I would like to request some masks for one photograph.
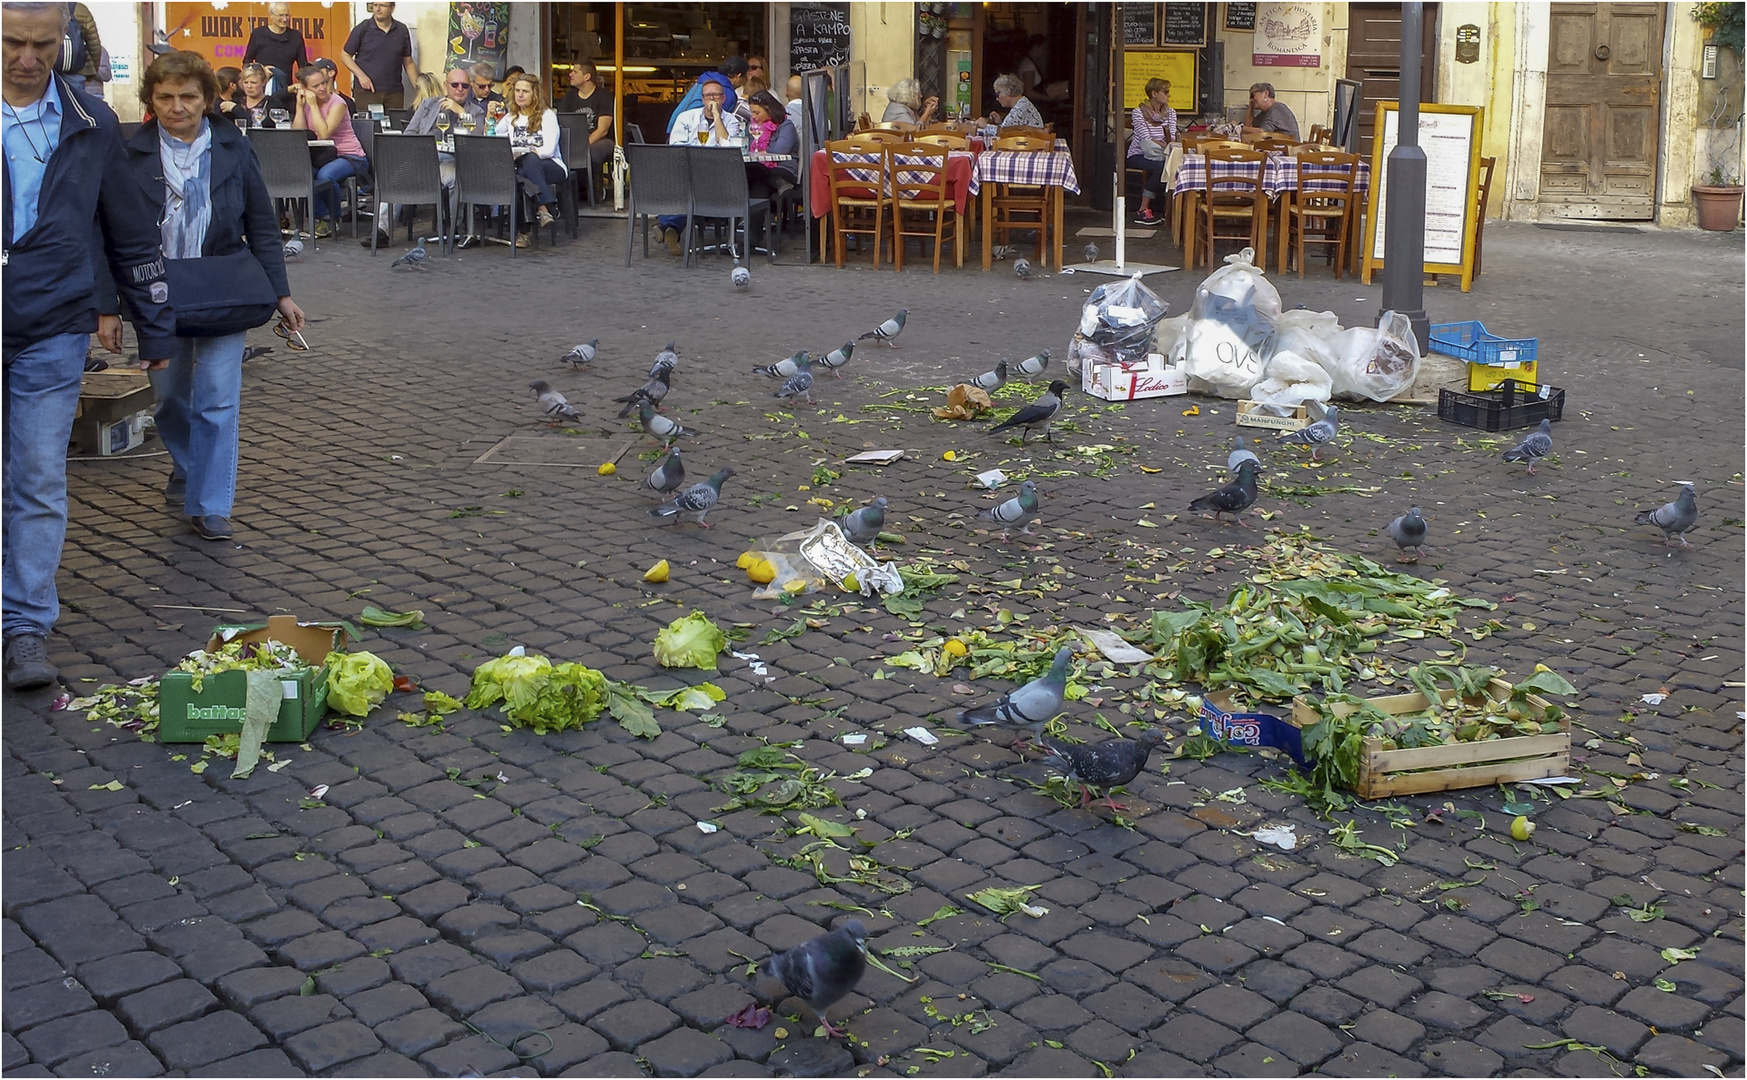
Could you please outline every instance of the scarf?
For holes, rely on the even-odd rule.
[[[185,144],[160,129],[160,156],[166,190],[165,212],[161,226],[161,242],[164,256],[168,258],[198,258],[211,220],[211,122],[203,119],[200,132],[191,144]]]
[[[767,151],[770,141],[779,126],[776,122],[767,120],[760,122],[754,122],[752,128],[754,133],[751,140],[750,148],[755,151]]]

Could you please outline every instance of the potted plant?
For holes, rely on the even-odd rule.
[[[1694,184],[1691,189],[1698,227],[1711,231],[1728,231],[1735,228],[1741,213],[1744,189],[1730,159],[1738,157],[1741,137],[1742,109],[1731,106],[1732,93],[1742,92],[1744,40],[1747,36],[1747,7],[1738,3],[1708,2],[1695,5],[1692,16],[1704,26],[1712,44],[1735,55],[1734,86],[1719,86],[1716,103],[1710,114],[1706,149],[1711,166],[1701,183]],[[1722,133],[1732,126],[1733,138],[1723,139]]]

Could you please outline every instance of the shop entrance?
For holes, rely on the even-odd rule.
[[[1372,153],[1376,104],[1380,101],[1400,101],[1401,4],[1397,3],[1354,3],[1349,6],[1349,38],[1345,78],[1363,83],[1362,106],[1359,117],[1359,154],[1368,160]],[[1435,98],[1437,4],[1427,3],[1424,11],[1421,50],[1421,82],[1418,100],[1431,103]]]

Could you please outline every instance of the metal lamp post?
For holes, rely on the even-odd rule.
[[[1382,311],[1395,311],[1408,317],[1422,350],[1428,342],[1429,318],[1424,308],[1423,269],[1424,263],[1427,159],[1418,142],[1423,2],[1406,2],[1402,4],[1401,27],[1400,88],[1397,140],[1387,159],[1387,193]]]

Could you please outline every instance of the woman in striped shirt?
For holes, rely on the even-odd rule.
[[[1145,176],[1140,207],[1135,218],[1136,223],[1145,226],[1156,226],[1160,220],[1152,209],[1152,202],[1158,195],[1165,163],[1165,146],[1177,140],[1178,124],[1177,113],[1167,104],[1171,85],[1163,79],[1153,77],[1144,87],[1146,99],[1134,108],[1131,115],[1132,136],[1127,152],[1127,167],[1144,171]],[[1147,154],[1148,144],[1154,144],[1151,157]]]

